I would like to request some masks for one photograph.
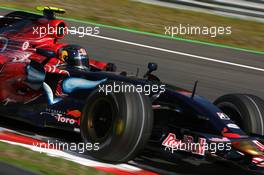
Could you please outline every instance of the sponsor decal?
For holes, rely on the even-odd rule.
[[[53,113],[57,113],[66,115],[66,113],[64,111],[55,109],[48,108],[47,107],[45,111],[48,112]]]
[[[28,43],[30,42],[26,41],[22,44],[22,50],[24,51],[28,49],[30,44]]]
[[[252,159],[252,163],[255,164],[260,167],[264,167],[264,157],[262,156],[256,156],[258,157],[253,157]]]
[[[80,118],[81,116],[81,112],[78,110],[67,110],[66,116],[67,115],[71,116],[75,118]]]
[[[75,124],[80,125],[79,120],[71,119],[66,117],[61,114],[58,114],[54,115],[54,116],[58,122],[69,124],[74,125]]]
[[[162,142],[162,145],[165,146],[165,151],[168,150],[172,153],[174,153],[174,151],[180,151],[189,152],[193,154],[204,156],[206,152],[213,154],[217,153],[219,151],[229,151],[232,149],[230,140],[227,138],[212,138],[212,140],[218,141],[220,142],[208,143],[206,142],[206,138],[198,138],[198,142],[194,142],[194,137],[189,135],[185,135],[183,136],[183,140],[176,139],[176,135],[170,132],[166,139]]]
[[[176,135],[172,133],[169,133],[169,134],[165,140],[163,141],[162,145],[167,147],[174,148],[180,143],[180,140],[176,139]]]
[[[204,146],[206,143],[206,139],[204,138],[198,138],[198,143],[194,143],[194,139],[193,137],[188,135],[184,135],[184,139],[182,140],[176,139],[176,135],[172,133],[169,133],[169,134],[165,140],[163,141],[162,145],[169,149],[190,152],[193,154],[201,155],[205,155],[205,150]]]
[[[230,119],[225,113],[221,112],[217,112],[217,116],[218,115],[220,119],[225,120],[230,120]]]
[[[236,129],[240,129],[240,127],[235,124],[231,123],[230,123],[226,125],[230,128]]]
[[[51,109],[47,108],[45,112],[41,112],[40,115],[48,114],[49,115],[55,118],[57,122],[66,124],[75,125],[80,125],[80,121],[81,113],[79,110],[67,110],[67,112],[62,111],[58,110]]]
[[[230,139],[226,138],[227,137],[224,137],[220,138],[210,138],[209,140],[213,142],[230,142]]]
[[[222,129],[224,130],[221,131],[221,134],[225,137],[232,139],[235,138],[239,138],[246,137],[248,136],[244,136],[237,133],[234,133],[230,132],[228,128],[226,127]]]
[[[29,57],[33,54],[29,52],[22,52],[24,53],[21,52],[19,53],[15,53],[15,55],[13,55],[12,63],[13,62],[20,62],[29,63],[30,61]]]
[[[262,151],[264,151],[264,145],[260,142],[257,140],[253,140],[253,143]]]

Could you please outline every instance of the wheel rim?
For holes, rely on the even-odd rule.
[[[92,139],[92,140],[97,142],[101,142],[106,139],[111,135],[112,127],[113,129],[113,124],[114,116],[116,115],[116,111],[113,104],[110,99],[104,98],[98,98],[91,107],[88,118],[88,123],[87,121],[89,135]]]

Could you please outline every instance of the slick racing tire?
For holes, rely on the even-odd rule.
[[[115,163],[125,162],[134,158],[138,152],[144,148],[151,134],[153,125],[153,116],[152,105],[149,97],[137,92],[109,92],[107,95],[98,88],[91,93],[87,100],[82,114],[81,125],[81,133],[84,143],[88,143],[97,144],[99,148],[98,150],[94,150],[86,152],[93,157],[103,161]],[[105,84],[103,85],[113,85],[113,81]],[[122,85],[118,81],[114,84]],[[127,85],[124,82],[123,85]]]
[[[248,134],[253,134],[264,135],[264,101],[260,98],[256,96],[247,94],[230,94],[219,97],[214,103],[217,107],[218,107],[232,119],[242,130]]]

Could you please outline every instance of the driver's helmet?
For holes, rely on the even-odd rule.
[[[83,47],[76,45],[68,45],[63,47],[59,54],[60,60],[61,60],[67,63],[68,65],[73,66],[80,69],[89,69],[89,59],[86,51]]]

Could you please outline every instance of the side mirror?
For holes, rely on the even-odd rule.
[[[148,63],[148,65],[149,73],[150,73],[157,70],[158,66],[157,63]]]
[[[144,78],[148,77],[152,72],[157,70],[158,66],[157,63],[148,63],[148,71],[145,73]]]
[[[41,48],[37,48],[36,51],[37,54],[44,56],[48,58],[56,57],[56,53],[53,51],[52,51],[45,49]]]

